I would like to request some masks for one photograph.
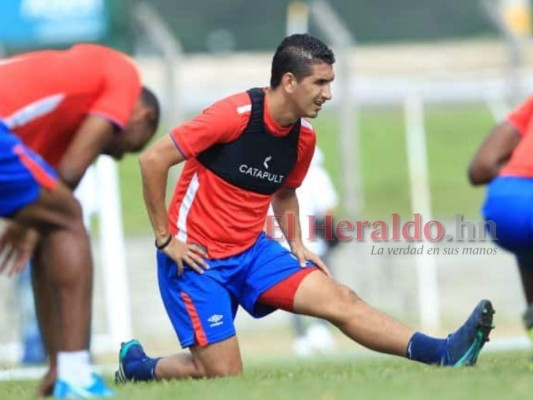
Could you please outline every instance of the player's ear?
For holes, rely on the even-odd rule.
[[[149,125],[156,131],[158,126],[158,116],[156,111],[151,107],[146,107],[146,110],[145,117]]]
[[[281,84],[286,91],[290,93],[292,93],[297,83],[297,80],[294,74],[290,72],[286,72],[282,77]]]

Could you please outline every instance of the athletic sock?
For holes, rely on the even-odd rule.
[[[155,371],[157,362],[161,359],[159,358],[154,358],[146,357],[140,360],[136,360],[126,364],[125,369],[126,374],[128,378],[133,379],[137,381],[147,381],[156,380]]]
[[[446,339],[439,339],[430,337],[419,332],[416,332],[410,339],[407,349],[407,357],[412,360],[428,364],[440,364],[445,357],[446,353]]]
[[[93,381],[92,375],[93,371],[90,361],[89,350],[81,350],[83,351],[63,352],[58,352],[58,379],[73,385],[83,387],[91,385]]]

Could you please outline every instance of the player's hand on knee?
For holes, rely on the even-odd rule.
[[[163,251],[176,262],[178,269],[178,275],[182,275],[184,270],[184,264],[186,264],[192,269],[202,275],[205,270],[210,268],[204,259],[207,258],[207,252],[202,248],[194,244],[188,244],[173,238],[170,243]]]
[[[0,273],[6,272],[10,275],[21,272],[27,266],[35,248],[38,238],[38,233],[33,229],[25,227],[12,221],[7,227],[0,237]]]
[[[291,252],[296,256],[299,261],[301,267],[303,268],[307,266],[307,260],[314,264],[328,276],[329,276],[331,279],[332,275],[329,269],[319,256],[312,252],[308,249],[302,244],[292,244],[291,247]]]
[[[310,254],[306,256],[306,260],[310,261],[314,264],[321,270],[329,277],[332,278],[332,274],[327,266],[321,258],[315,254],[309,251]]]

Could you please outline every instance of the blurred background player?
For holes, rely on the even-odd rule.
[[[334,218],[338,202],[338,195],[324,163],[324,154],[317,145],[307,173],[301,185],[296,191],[298,198],[300,213],[300,222],[302,230],[302,239],[306,247],[319,256],[330,269],[334,276],[330,255],[334,248],[340,243],[335,234],[330,237],[326,237],[324,228],[326,217]],[[297,314],[291,314],[291,322],[296,337],[293,343],[293,349],[296,354],[302,356],[309,356],[315,352],[322,353],[332,352],[335,346],[334,338],[330,330],[330,324],[323,320],[307,318]],[[312,226],[318,228],[311,232],[310,217],[314,221]],[[286,240],[281,241],[284,247],[288,247]],[[272,207],[268,214],[273,215]]]
[[[120,52],[99,45],[79,44],[66,51],[48,50],[22,54],[3,61],[0,65],[0,85],[2,89],[0,109],[3,181],[0,215],[15,222],[7,227],[0,239],[0,250],[16,260],[9,271],[19,272],[32,252],[32,274],[37,313],[50,365],[39,390],[41,396],[54,392],[55,397],[110,395],[110,391],[99,377],[92,372],[88,348],[89,343],[93,269],[88,236],[83,226],[81,208],[71,193],[91,163],[102,153],[120,160],[125,153],[140,151],[156,132],[159,118],[159,105],[154,95],[141,85],[139,73],[132,60]],[[19,173],[22,178],[19,183],[12,171]],[[42,236],[38,245],[34,230]],[[23,195],[14,194],[25,189]]]
[[[469,167],[468,174],[470,181],[473,185],[487,184],[486,199],[482,209],[483,216],[488,223],[487,226],[495,242],[515,255],[519,270],[527,307],[522,319],[533,342],[533,156],[533,97],[530,97],[510,113],[506,120],[495,126],[480,146]],[[491,220],[496,228],[490,226]]]
[[[16,287],[16,292],[20,314],[20,334],[22,349],[21,364],[26,366],[46,363],[47,357],[35,310],[34,297],[31,280],[31,263],[18,275]],[[75,196],[81,204],[83,216],[84,224],[90,233],[90,221],[92,216],[96,214],[98,208],[96,198],[97,178],[94,166],[91,166],[85,174],[74,192]]]

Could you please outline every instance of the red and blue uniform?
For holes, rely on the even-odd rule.
[[[499,245],[515,254],[520,264],[524,266],[533,265],[533,156],[533,96],[508,114],[507,120],[521,136],[520,142],[514,149],[510,159],[502,169],[499,174],[488,186],[486,199],[483,209],[484,219],[495,222],[496,228],[494,238]]]
[[[210,268],[201,275],[186,266],[183,276],[177,276],[177,265],[162,252],[158,252],[159,281],[162,298],[172,323],[183,347],[212,344],[228,338],[236,334],[233,322],[239,304],[254,317],[261,317],[278,308],[291,309],[294,292],[302,278],[315,268],[302,269],[297,259],[277,242],[262,233],[272,194],[245,189],[223,178],[201,162],[199,155],[216,145],[235,142],[245,135],[255,112],[249,93],[243,92],[224,99],[209,107],[196,117],[171,131],[170,136],[186,161],[168,210],[169,229],[179,240],[200,246],[207,250],[209,259],[205,260]],[[301,119],[294,165],[287,176],[283,177],[282,187],[298,188],[307,172],[315,148],[316,136],[308,121]],[[289,135],[294,126],[281,127],[272,119],[265,96],[262,108],[262,124],[269,135],[280,137]],[[271,174],[276,156],[274,152],[271,157],[260,158],[258,169],[247,167],[238,170],[263,179],[277,180],[277,175]]]
[[[37,199],[41,187],[45,189],[54,189],[48,181],[57,179],[49,166],[56,168],[68,148],[77,130],[88,115],[98,115],[112,122],[120,130],[127,122],[141,90],[140,76],[132,61],[122,53],[98,45],[81,44],[64,51],[49,50],[27,53],[0,61],[0,86],[2,90],[0,101],[0,120],[3,126],[0,133],[0,190],[1,196],[0,216],[7,216]],[[15,182],[13,171],[17,171],[21,180]],[[32,168],[28,167],[28,157],[34,161]],[[36,158],[35,153],[43,159]],[[49,177],[43,181],[45,174]]]

